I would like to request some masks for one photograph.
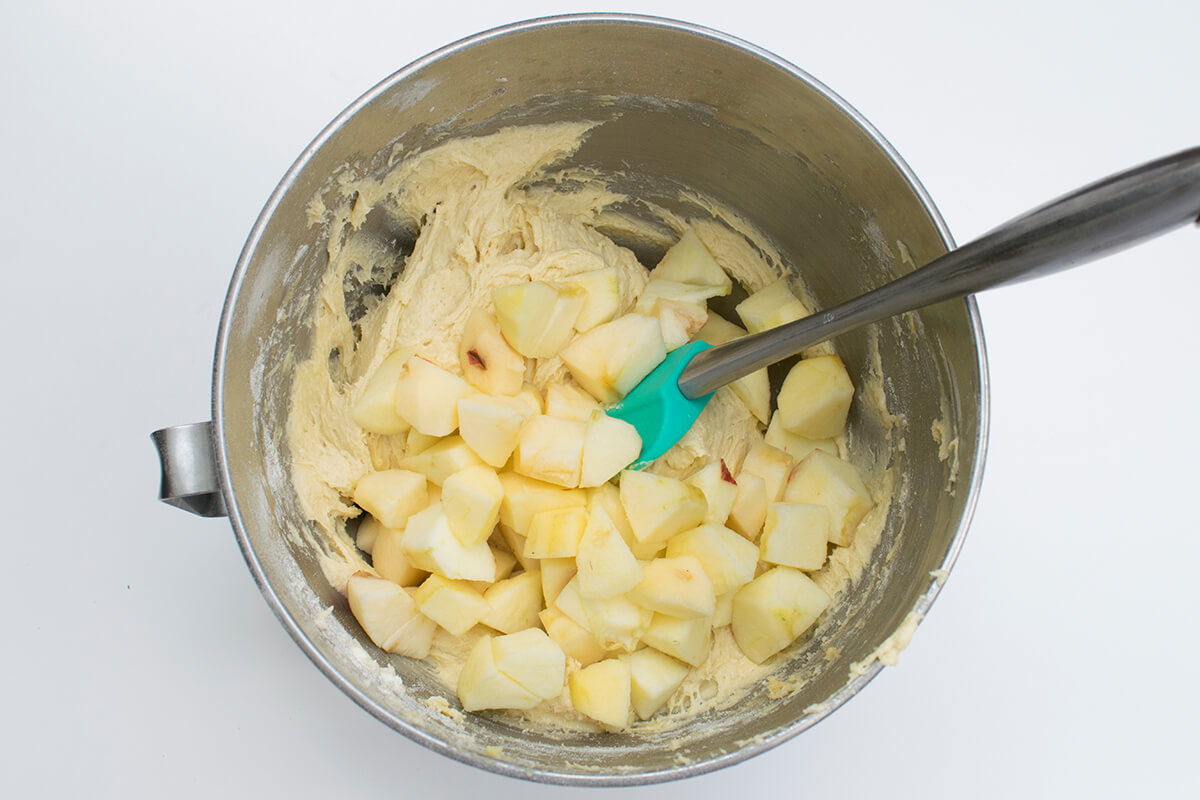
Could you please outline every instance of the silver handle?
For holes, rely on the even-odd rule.
[[[227,510],[221,493],[214,453],[211,421],[160,429],[153,432],[151,437],[156,446],[161,464],[161,481],[159,500],[204,517],[216,517],[227,516]]]
[[[677,384],[684,395],[695,400],[723,385],[851,329],[918,308],[995,287],[1051,274],[1095,259],[1191,221],[1200,222],[1200,148],[1193,148],[1104,179],[1030,212],[896,280],[852,300],[785,325],[698,352],[681,374]]]

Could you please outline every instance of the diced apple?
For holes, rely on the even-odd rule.
[[[440,487],[452,475],[473,466],[482,465],[483,461],[465,442],[459,435],[453,435],[441,439],[431,446],[414,455],[407,455],[399,462],[402,468],[421,473],[432,483]]]
[[[379,575],[402,586],[416,586],[424,580],[428,573],[413,564],[403,548],[403,539],[404,531],[400,529],[381,527],[377,533],[372,555],[372,566]]]
[[[730,383],[728,387],[735,395],[760,422],[767,423],[770,417],[771,397],[770,383],[767,369],[763,368]],[[746,335],[746,330],[711,312],[705,324],[697,333],[696,338],[715,346]]]
[[[643,720],[649,719],[665,707],[670,698],[678,689],[690,671],[688,665],[653,648],[647,647],[633,653],[629,658],[631,685],[631,702],[637,716]]]
[[[525,400],[517,397],[496,397],[480,394],[476,394],[460,399],[458,404],[459,422],[459,434],[463,440],[484,462],[497,469],[506,465],[517,444],[521,431],[528,420],[534,416]]]
[[[573,621],[585,628],[589,627],[588,618],[579,589],[577,577],[573,577],[559,592],[553,605]]]
[[[809,439],[825,439],[835,437],[845,428],[847,416],[853,399],[854,387],[841,359],[836,354],[801,359],[790,370],[781,387],[777,397],[778,412],[781,424],[790,432]]]
[[[819,449],[837,457],[838,449],[835,439],[808,439],[792,433],[783,427],[780,414],[777,410],[772,416],[764,437],[765,442],[788,453],[793,459],[797,463],[814,450]]]
[[[587,490],[587,506],[589,515],[597,513],[597,509],[603,509],[612,523],[617,527],[626,543],[631,546],[637,544],[637,539],[629,523],[620,500],[620,490],[615,484],[607,482]]]
[[[583,449],[586,436],[587,423],[576,420],[568,420],[539,414],[528,421],[520,434],[514,455],[513,468],[517,473],[565,487],[577,487],[580,481]]]
[[[666,351],[659,322],[655,317],[638,314],[627,314],[607,323],[602,324],[579,336],[558,354],[578,384],[603,403],[612,403],[622,398],[666,358]]]
[[[429,576],[417,589],[413,596],[417,609],[453,635],[460,636],[476,625],[489,612],[489,605],[481,594],[464,581],[447,579],[435,574]]]
[[[588,493],[580,489],[568,489],[509,471],[499,472],[499,478],[505,494],[500,506],[500,523],[521,537],[528,536],[533,516],[537,513],[557,508],[586,507],[588,502]]]
[[[652,314],[660,301],[667,300],[701,306],[705,306],[708,299],[719,295],[719,290],[714,287],[697,285],[657,277],[653,274],[635,305],[634,310],[637,314]]]
[[[743,461],[740,474],[754,474],[762,478],[768,502],[776,502],[780,500],[789,475],[794,465],[793,458],[784,451],[764,442],[753,445]]]
[[[551,285],[537,280],[493,289],[491,295],[495,307],[500,329],[508,343],[519,353],[529,358],[547,358],[556,355],[570,340],[574,333],[574,325],[586,301],[586,296],[580,287],[567,285]]]
[[[498,670],[542,700],[558,697],[561,693],[564,685],[566,657],[561,648],[542,630],[532,627],[524,630],[496,637],[492,641],[494,661]]]
[[[712,617],[715,607],[715,594],[711,580],[700,561],[692,555],[673,558],[656,558],[644,564],[642,580],[627,594],[633,601],[644,608],[680,618]]]
[[[756,541],[764,524],[768,505],[765,483],[761,477],[748,473],[738,475],[737,494],[726,523],[728,527],[740,534],[750,541]]]
[[[786,280],[782,278],[754,293],[736,306],[736,311],[750,333],[756,333],[776,327],[807,316],[809,312],[790,290]]]
[[[749,582],[754,576],[758,561],[759,551],[757,547],[739,534],[723,526],[712,524],[703,524],[693,529],[676,535],[669,540],[666,552],[668,559],[691,556],[699,560],[712,583],[715,595],[725,594]]]
[[[470,547],[488,539],[494,530],[498,521],[500,505],[503,497],[503,488],[495,471],[487,466],[472,466],[451,475],[444,481],[441,501],[452,532],[464,546]]]
[[[638,458],[641,452],[642,440],[635,427],[626,421],[608,415],[600,409],[593,411],[587,423],[582,453],[579,485],[583,487],[594,487],[606,483]]]
[[[699,286],[712,288],[720,296],[728,295],[732,290],[732,281],[716,261],[692,228],[688,227],[684,231],[679,240],[669,248],[652,272],[652,278],[668,280]]]
[[[746,656],[756,663],[761,663],[793,642],[810,627],[831,602],[831,598],[804,573],[789,567],[777,566],[765,572],[738,591],[733,600],[731,628],[735,641]]]
[[[849,545],[859,524],[874,505],[870,494],[855,465],[816,449],[795,467],[789,479],[784,495],[784,502],[824,505],[830,513],[830,541],[840,546]]]
[[[429,653],[437,624],[419,613],[412,598],[402,587],[388,580],[360,571],[351,576],[347,583],[347,597],[352,613],[372,641],[383,650],[415,658],[425,658]]]
[[[563,419],[586,421],[591,417],[592,412],[599,409],[599,404],[589,393],[569,383],[561,382],[554,382],[547,386],[545,396],[545,411],[547,415]]]
[[[562,589],[577,573],[576,559],[568,557],[561,558],[550,558],[540,559],[539,564],[541,579],[541,589],[544,602],[547,606],[552,605]]]
[[[374,545],[380,531],[386,527],[380,522],[369,514],[363,514],[359,519],[359,523],[355,532],[355,543],[359,550],[369,555],[372,554]]]
[[[487,709],[529,709],[541,702],[542,698],[500,670],[496,663],[492,636],[486,635],[476,641],[462,667],[457,686],[457,695],[464,709],[469,712]]]
[[[609,650],[633,652],[652,619],[652,612],[640,606],[624,595],[618,595],[602,598],[588,598],[580,594],[580,603],[587,619],[587,627],[602,646]]]
[[[580,593],[585,598],[605,598],[624,593],[638,584],[642,578],[642,568],[630,550],[617,528],[603,508],[596,508],[594,512],[587,516],[587,527],[578,544],[576,559]]]
[[[543,413],[545,412],[545,404],[543,396],[536,386],[526,383],[515,397],[523,403],[529,410],[531,416]]]
[[[494,579],[496,572],[495,559],[486,541],[467,547],[463,546],[452,532],[441,504],[436,504],[410,517],[400,544],[413,565],[419,568],[451,579],[480,581]]]
[[[462,378],[423,358],[415,356],[407,361],[404,370],[397,380],[395,395],[395,405],[397,414],[422,433],[433,436],[446,436],[455,431],[458,426],[457,404],[459,399],[474,393],[474,389]]]
[[[571,700],[576,711],[605,725],[618,728],[626,726],[630,711],[630,667],[619,659],[611,658],[590,665],[572,674],[568,680]]]
[[[730,624],[732,613],[732,603],[737,590],[720,595],[716,599],[716,605],[712,620],[712,628],[719,628]]]
[[[410,429],[406,437],[404,453],[405,457],[414,456],[428,449],[439,442],[442,437],[424,434],[414,429]]]
[[[538,614],[543,605],[541,572],[537,571],[525,571],[515,576],[502,580],[491,586],[482,594],[488,606],[488,611],[480,618],[482,623],[503,633],[512,633],[538,625]]]
[[[556,607],[550,606],[539,612],[539,619],[548,636],[558,644],[567,657],[584,666],[604,659],[609,653],[596,640],[589,630],[576,622]]]
[[[761,559],[767,563],[792,567],[808,571],[820,569],[826,561],[830,519],[828,510],[825,506],[809,504],[775,503],[769,505],[760,544]]]
[[[496,321],[483,308],[477,308],[470,315],[465,324],[459,346],[459,361],[465,380],[476,389],[488,395],[503,396],[514,396],[522,389],[526,368],[525,360],[504,338]]]
[[[410,516],[427,505],[426,479],[424,475],[404,469],[392,469],[368,473],[358,480],[353,491],[353,501],[387,527],[402,529]]]
[[[651,314],[659,320],[666,351],[670,352],[690,342],[697,333],[704,325],[708,316],[707,308],[704,304],[664,298],[659,298],[648,311],[639,312]]]
[[[620,283],[616,267],[609,266],[569,276],[560,280],[558,284],[570,287],[575,287],[583,293],[586,299],[574,323],[575,330],[585,332],[598,325],[612,320],[620,310],[621,302]]]
[[[401,433],[409,429],[411,424],[396,412],[395,397],[397,382],[405,370],[405,364],[417,352],[415,347],[402,347],[388,355],[373,372],[352,408],[352,415],[356,423],[369,432],[387,435]]]
[[[664,541],[680,531],[691,528],[703,521],[707,511],[707,503],[702,492],[697,488],[675,479],[641,471],[627,470],[621,473],[620,498],[628,520],[639,543],[655,543]]]
[[[721,459],[707,465],[689,477],[686,482],[700,489],[706,500],[707,510],[704,521],[724,525],[729,515],[737,495],[737,483]]]
[[[564,508],[552,508],[535,513],[530,522],[529,531],[524,543],[523,555],[528,559],[575,557],[588,522],[586,509],[578,505]]]
[[[700,617],[684,619],[656,613],[642,638],[644,643],[657,650],[694,666],[699,666],[707,657],[712,638],[712,617]]]

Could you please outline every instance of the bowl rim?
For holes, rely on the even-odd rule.
[[[576,13],[538,17],[494,27],[459,39],[401,67],[361,95],[328,123],[300,153],[268,198],[240,252],[221,313],[214,357],[212,391],[212,417],[218,477],[230,521],[247,566],[270,608],[297,645],[333,684],[378,720],[416,742],[454,760],[501,775],[542,783],[567,786],[627,786],[655,784],[697,776],[738,764],[786,742],[816,724],[853,697],[882,670],[884,664],[874,659],[863,672],[846,683],[816,710],[799,717],[793,724],[709,760],[652,771],[631,773],[573,773],[525,768],[496,758],[458,751],[442,740],[387,711],[345,677],[303,631],[268,578],[248,536],[232,486],[222,390],[225,381],[231,319],[243,287],[245,274],[271,218],[305,166],[349,119],[393,87],[429,65],[480,44],[529,30],[584,24],[649,26],[707,38],[765,61],[814,88],[852,120],[898,169],[930,216],[947,249],[955,248],[953,237],[928,192],[895,148],[866,118],[829,87],[799,67],[769,51],[736,36],[712,28],[667,17],[627,13]],[[990,419],[990,384],[982,323],[974,296],[963,298],[976,351],[979,376],[979,431],[964,509],[939,570],[948,573],[956,561],[976,508],[985,465]],[[940,591],[945,579],[935,580],[908,613],[923,620]]]

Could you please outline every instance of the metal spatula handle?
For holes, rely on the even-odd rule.
[[[1200,148],[1193,148],[1118,174],[1085,187],[1015,219],[892,282],[849,301],[779,327],[704,350],[695,356],[681,374],[677,386],[688,398],[699,398],[734,380],[854,328],[907,311],[992,288],[1054,273],[1092,260],[1191,221],[1200,222]]]

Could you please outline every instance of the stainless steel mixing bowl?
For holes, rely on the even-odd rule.
[[[698,714],[682,728],[660,732],[548,735],[518,730],[502,715],[445,715],[426,699],[454,695],[436,683],[427,666],[374,649],[317,566],[315,547],[289,544],[279,532],[307,528],[291,489],[284,425],[293,367],[310,349],[309,317],[326,261],[317,226],[308,225],[306,207],[347,164],[362,174],[385,170],[398,144],[407,153],[459,135],[486,133],[507,125],[585,119],[602,122],[572,161],[612,177],[618,190],[683,213],[700,213],[680,198],[681,186],[712,198],[754,222],[824,306],[854,296],[947,251],[952,241],[918,182],[883,137],[841,99],[802,71],[762,49],[717,32],[673,21],[622,15],[587,15],[535,20],[483,33],[444,48],[395,73],[349,107],[302,153],[262,210],[237,264],[220,323],[214,369],[212,422],[157,432],[164,463],[163,498],[201,514],[229,516],[251,572],[272,608],[306,654],[342,690],[382,722],[442,754],[498,773],[563,784],[638,784],[682,778],[737,763],[801,733],[859,691],[882,666],[872,654],[899,629],[903,635],[928,608],[966,533],[981,473],[987,428],[986,368],[977,310],[972,300],[949,302],[842,337],[836,344],[853,375],[867,375],[876,348],[887,406],[899,422],[889,431],[856,400],[849,435],[854,459],[872,469],[891,465],[898,482],[881,541],[863,575],[808,638],[782,658],[779,675],[803,678],[801,688],[778,698],[763,684],[730,709]],[[930,432],[944,424],[941,443]]]

